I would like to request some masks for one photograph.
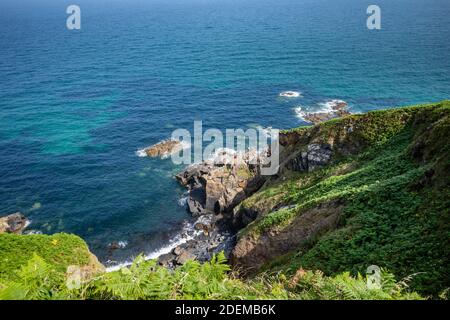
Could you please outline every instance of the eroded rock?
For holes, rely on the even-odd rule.
[[[259,173],[257,166],[250,164],[250,157],[248,154],[243,156],[235,156],[223,155],[219,162],[216,162],[217,159],[210,161],[206,161],[200,164],[192,165],[188,167],[176,176],[177,180],[183,185],[188,188],[188,198],[187,203],[189,211],[195,216],[214,213],[217,214],[229,212],[238,204],[248,196],[256,191],[262,186],[264,179]]]
[[[264,263],[289,252],[294,248],[298,249],[306,245],[323,234],[329,231],[337,228],[339,219],[341,216],[343,205],[336,201],[325,203],[313,208],[307,210],[298,216],[284,229],[269,229],[258,235],[251,233],[246,235],[239,239],[231,254],[231,261],[237,270],[241,270],[242,274],[251,274],[257,271]]]
[[[183,143],[177,140],[164,140],[148,148],[144,149],[145,154],[149,157],[159,157],[164,158],[169,156],[170,155],[183,149]]]
[[[0,218],[0,234],[3,233],[12,233],[21,234],[24,229],[28,226],[29,222],[29,221],[22,213],[18,212],[17,213],[11,214],[7,216]]]

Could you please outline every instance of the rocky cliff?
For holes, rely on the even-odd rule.
[[[244,164],[239,166],[220,166],[201,164],[187,168],[176,178],[189,189],[189,209],[195,215],[209,214],[222,217],[239,233],[230,257],[232,265],[243,275],[251,275],[263,270],[296,270],[300,267],[319,269],[331,274],[348,270],[363,272],[371,264],[383,265],[402,277],[417,272],[425,273],[415,278],[416,285],[426,291],[438,282],[441,287],[450,284],[450,280],[446,266],[450,256],[448,233],[450,229],[449,210],[449,169],[450,103],[446,101],[434,104],[370,112],[332,120],[313,126],[284,131],[280,136],[280,170],[276,176],[261,177],[255,168]]]
[[[250,275],[262,270],[296,270],[300,267],[322,270],[330,274],[347,270],[362,272],[373,263],[389,269],[400,276],[423,272],[414,278],[414,286],[431,292],[438,282],[440,289],[450,285],[450,278],[447,267],[450,255],[450,210],[449,172],[450,101],[435,104],[371,112],[330,121],[312,127],[295,129],[284,132],[281,137],[281,168],[278,176],[270,178],[260,190],[234,208],[233,213],[234,219],[240,221],[242,228],[238,235],[237,243],[231,254],[231,263],[243,274]]]

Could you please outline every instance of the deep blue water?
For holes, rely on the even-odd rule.
[[[141,251],[150,252],[165,244],[188,215],[177,202],[184,191],[172,177],[179,169],[171,161],[136,157],[135,151],[169,137],[175,128],[192,129],[194,120],[203,120],[205,127],[244,129],[256,125],[288,128],[305,124],[295,114],[294,108],[300,106],[305,110],[317,110],[318,104],[333,99],[345,99],[353,112],[450,99],[450,0],[374,0],[382,8],[382,30],[372,32],[366,28],[366,8],[372,1],[344,0],[191,0],[145,1],[127,0],[19,1],[1,0],[0,5],[0,215],[21,211],[33,220],[30,228],[46,233],[69,232],[82,236],[101,259],[124,259]],[[82,13],[82,29],[77,31],[66,30],[66,6],[74,3],[80,5]],[[128,241],[128,247],[111,257],[105,248],[110,241]],[[296,99],[279,99],[278,94],[285,90],[302,91],[303,97]]]

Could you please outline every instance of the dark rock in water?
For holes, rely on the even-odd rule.
[[[3,233],[14,233],[19,234],[28,226],[29,222],[25,216],[19,212],[12,214],[5,217],[0,218],[0,234]]]
[[[205,189],[201,187],[196,187],[189,192],[188,201],[187,199],[188,208],[191,213],[194,217],[197,216],[202,215],[206,213],[205,206],[206,200],[206,196]]]
[[[195,233],[194,238],[174,248],[170,254],[159,257],[159,263],[170,268],[173,268],[184,263],[188,260],[196,260],[203,263],[209,261],[214,254],[224,251],[225,255],[229,256],[234,244],[234,236],[227,228],[228,224],[222,221],[222,217],[219,215],[207,214],[198,218],[196,223],[194,225]]]

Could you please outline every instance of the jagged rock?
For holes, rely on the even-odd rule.
[[[316,124],[327,121],[333,119],[351,115],[350,111],[344,110],[338,110],[336,111],[328,112],[310,113],[306,113],[302,116],[306,121],[311,123]]]
[[[29,222],[25,216],[19,212],[12,214],[5,217],[0,218],[0,234],[3,233],[14,233],[19,234],[28,226]]]
[[[187,201],[188,208],[191,213],[194,217],[197,216],[201,215],[206,214],[205,204],[206,200],[206,192],[204,188],[200,187],[196,187],[189,192],[189,195]]]
[[[144,150],[148,157],[166,157],[175,152],[180,151],[183,147],[183,146],[181,142],[176,140],[164,140]]]
[[[177,256],[176,260],[177,264],[181,265],[188,261],[189,260],[195,260],[196,258],[196,256],[190,252],[188,251],[183,251],[182,253]]]
[[[181,254],[183,249],[182,248],[181,246],[178,246],[174,248],[173,253],[173,254],[177,256]]]
[[[244,274],[250,274],[255,272],[267,261],[283,254],[287,253],[294,248],[300,248],[307,245],[313,239],[319,235],[336,228],[344,206],[340,202],[331,202],[322,204],[307,210],[297,217],[285,228],[278,230],[272,230],[264,233],[258,237],[251,235],[245,235],[239,239],[231,254],[231,261],[234,266]]]
[[[195,216],[213,213],[218,214],[231,211],[234,207],[249,195],[256,191],[262,186],[264,179],[258,173],[257,167],[250,164],[250,155],[247,154],[241,157],[236,156],[231,159],[222,157],[220,161],[216,160],[190,166],[176,176],[177,180],[189,189],[189,194],[187,202],[189,211]]]
[[[309,146],[308,144],[307,155],[307,159],[308,171],[311,171],[317,168],[323,167],[324,166],[328,164],[331,158],[332,154],[332,150],[330,145],[324,144],[310,144]]]
[[[162,266],[169,267],[169,268],[173,267],[173,264],[177,256],[172,253],[166,253],[168,254],[161,255],[158,259],[158,264]]]
[[[339,100],[330,101],[331,107],[331,111],[327,112],[305,112],[301,114],[304,120],[311,123],[316,124],[330,120],[336,118],[347,116],[351,114],[347,109],[348,105],[345,101]]]

